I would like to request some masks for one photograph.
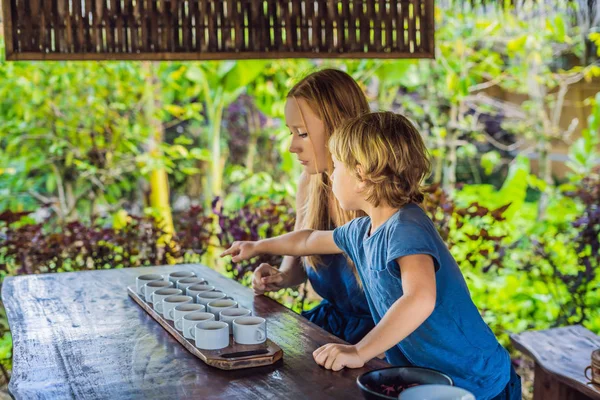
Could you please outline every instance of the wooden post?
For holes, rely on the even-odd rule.
[[[143,65],[146,80],[144,93],[145,99],[144,112],[146,117],[146,121],[150,129],[150,136],[148,144],[148,152],[152,154],[158,154],[160,151],[159,146],[163,139],[164,133],[163,127],[161,121],[157,119],[155,114],[156,106],[156,79],[152,62],[145,61]],[[169,199],[169,189],[167,171],[163,168],[158,168],[151,171],[150,184],[151,188],[150,201],[150,205],[159,211],[162,219],[163,228],[167,234],[172,234],[174,230]]]
[[[2,23],[4,30],[5,47],[6,55],[6,60],[12,60],[13,48],[12,22],[11,13],[11,0],[4,0],[0,6],[2,9],[2,17],[3,15]]]

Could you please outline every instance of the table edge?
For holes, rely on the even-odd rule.
[[[515,348],[532,359],[535,363],[537,365],[547,373],[551,374],[557,378],[560,382],[593,398],[600,399],[600,392],[593,389],[588,385],[582,383],[574,379],[556,371],[554,368],[551,368],[546,365],[539,359],[538,355],[533,353],[530,349],[527,348],[517,340],[518,337],[529,332],[540,332],[544,330],[540,330],[538,331],[527,331],[517,334],[512,334],[509,336],[511,341]],[[552,330],[574,328],[583,330],[583,332],[587,332],[595,334],[581,325],[577,324],[572,326],[556,328],[551,328]]]

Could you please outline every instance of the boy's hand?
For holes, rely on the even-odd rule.
[[[253,272],[252,287],[256,295],[261,295],[267,292],[280,290],[282,288],[281,283],[282,283],[284,274],[278,269],[266,263],[263,263]]]
[[[257,242],[251,241],[237,241],[232,244],[230,248],[221,253],[220,257],[223,257],[227,255],[233,255],[232,262],[237,262],[250,259],[258,255],[259,254],[256,249]]]
[[[334,344],[326,344],[313,352],[313,358],[315,359],[316,363],[326,368],[335,371],[339,371],[345,367],[350,368],[360,368],[364,366],[364,362],[357,351],[356,346],[352,345]]]

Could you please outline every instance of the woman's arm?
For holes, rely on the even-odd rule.
[[[281,280],[279,284],[280,288],[291,287],[297,286],[303,283],[307,279],[307,275],[301,259],[300,257],[289,256],[285,256],[279,269]],[[304,171],[298,181],[295,205],[296,211],[296,219],[294,229],[295,231],[302,229],[304,217],[303,211],[307,200],[308,186],[310,178]],[[265,283],[269,283],[268,279]]]
[[[307,277],[306,272],[300,257],[292,256],[285,256],[279,269],[266,263],[262,264],[254,271],[252,285],[255,294],[259,295],[271,291],[276,291],[284,288],[297,286],[306,281]],[[303,212],[307,200],[308,186],[310,178],[306,173],[302,173],[298,182],[295,204],[296,208],[296,218],[294,230],[302,230],[304,213]]]
[[[301,265],[301,257],[285,256],[279,269],[266,263],[261,264],[254,272],[253,276],[252,285],[255,294],[260,295],[266,292],[277,291],[284,288],[297,286],[305,282],[307,277],[304,267]]]

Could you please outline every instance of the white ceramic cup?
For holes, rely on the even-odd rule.
[[[203,292],[198,294],[196,297],[196,303],[205,305],[206,306],[211,302],[216,300],[225,299],[231,299],[233,298],[227,296],[225,293],[221,292],[211,291],[206,291],[208,292]]]
[[[212,320],[212,321],[216,320],[214,314],[203,312],[193,312],[183,316],[182,321],[182,330],[184,337],[193,341],[195,332],[194,331],[195,325],[201,322]]]
[[[152,293],[151,298],[153,305],[155,311],[162,315],[163,311],[163,305],[162,300],[167,297],[177,295],[182,295],[182,291],[180,289],[170,288],[163,288],[157,290]]]
[[[177,330],[183,331],[183,317],[188,314],[194,312],[205,312],[205,306],[199,304],[195,304],[191,303],[192,304],[180,304],[174,308],[174,325]]]
[[[196,324],[194,330],[195,346],[201,349],[210,350],[217,350],[229,346],[229,329],[227,323],[216,321],[204,321]]]
[[[238,317],[233,320],[233,334],[235,342],[241,344],[246,344],[250,345],[255,344],[259,344],[265,342],[267,337],[266,319],[259,317],[246,316],[248,317]]]
[[[145,296],[145,292],[144,287],[147,283],[154,281],[158,281],[163,280],[163,276],[162,275],[154,274],[146,274],[136,277],[136,290],[138,295]]]
[[[229,326],[229,333],[232,334],[233,332],[233,326],[232,324],[234,319],[241,317],[247,316],[251,316],[251,311],[247,309],[243,308],[229,308],[221,311],[219,316],[219,320],[228,324]]]
[[[195,284],[186,288],[186,295],[192,296],[195,300],[198,294],[207,291],[216,291],[214,286],[206,284]]]
[[[221,299],[215,300],[207,304],[208,312],[215,314],[216,320],[219,320],[219,313],[224,310],[232,308],[237,308],[239,304],[235,301],[230,299]]]
[[[196,277],[196,273],[189,271],[175,271],[170,273],[169,273],[165,279],[169,281],[176,285],[178,280],[186,278],[189,278]]]
[[[179,295],[175,295],[167,297],[162,300],[163,305],[162,306],[163,311],[162,312],[164,318],[171,321],[174,321],[174,310],[176,306],[183,304],[188,304],[193,303],[193,298],[189,296]]]
[[[187,287],[198,284],[202,284],[207,282],[202,278],[194,277],[190,278],[188,278],[178,279],[176,287],[183,290],[185,292]]]
[[[173,287],[172,286],[174,285],[170,282],[166,282],[168,281],[160,280],[162,281],[152,281],[147,283],[144,287],[144,297],[146,302],[151,303],[152,303],[152,292],[153,294],[156,290]]]

